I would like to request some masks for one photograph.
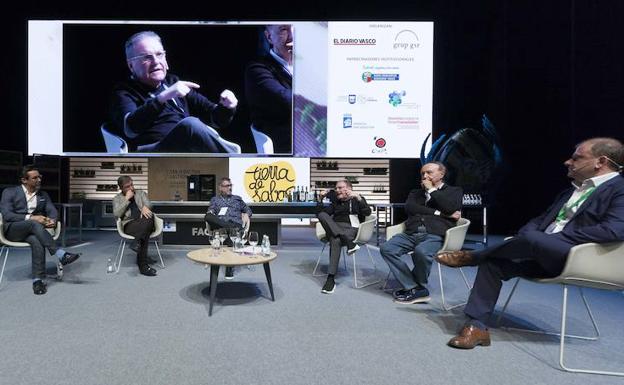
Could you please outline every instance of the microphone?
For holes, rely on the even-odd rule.
[[[621,173],[624,168],[624,166],[618,163],[606,156],[605,157],[607,160],[608,161],[617,167],[617,171]]]

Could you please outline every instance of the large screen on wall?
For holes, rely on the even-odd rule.
[[[168,155],[231,156],[250,154],[291,155],[301,157],[352,157],[417,158],[423,142],[432,129],[433,64],[433,22],[228,22],[72,21],[33,20],[29,22],[28,99],[28,153],[76,155]]]

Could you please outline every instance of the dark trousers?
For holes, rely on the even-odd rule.
[[[328,214],[324,212],[320,212],[317,216],[326,233],[327,239],[330,245],[330,253],[328,270],[328,274],[335,275],[337,271],[342,247],[346,245],[349,241],[353,241],[357,234],[358,228],[351,227],[351,223],[337,222]]]
[[[134,236],[139,246],[137,254],[137,264],[140,266],[147,264],[147,259],[150,234],[154,231],[154,219],[153,216],[150,218],[141,217],[128,222],[124,227],[124,233]]]
[[[239,224],[234,222],[226,221],[211,213],[206,213],[204,220],[209,224],[211,229],[230,228],[242,229],[243,227]]]
[[[147,152],[194,152],[217,153],[229,153],[234,151],[220,140],[218,133],[213,129],[205,125],[200,119],[193,117],[187,117],[179,122],[165,137],[158,142],[150,145],[140,146],[138,151]]]
[[[42,279],[46,277],[45,270],[45,250],[47,249],[51,255],[55,254],[57,250],[55,242],[52,236],[43,225],[32,220],[24,220],[26,221],[13,222],[9,224],[5,231],[6,238],[11,241],[20,242],[26,242],[30,245],[32,256],[32,273],[33,277]]]
[[[466,315],[485,323],[493,312],[501,290],[502,282],[515,277],[540,278],[553,277],[559,275],[564,268],[568,252],[575,244],[569,243],[554,235],[538,231],[530,231],[495,246],[484,249],[473,254],[479,267],[469,299],[464,311]]]

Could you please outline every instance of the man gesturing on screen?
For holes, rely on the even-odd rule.
[[[125,50],[128,67],[131,73],[130,80],[119,84],[114,88],[111,116],[112,123],[119,132],[123,132],[132,146],[141,152],[198,152],[221,153],[240,152],[240,147],[223,139],[215,129],[228,127],[233,117],[238,101],[234,94],[228,90],[222,91],[218,105],[212,102],[198,92],[199,85],[189,81],[181,80],[176,76],[168,73],[169,67],[160,37],[153,31],[144,31],[135,34],[128,39],[125,45]]]

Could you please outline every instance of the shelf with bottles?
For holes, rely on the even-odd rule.
[[[119,187],[115,184],[98,184],[96,188],[96,191],[115,192],[117,192],[118,188]]]
[[[318,161],[316,164],[316,168],[319,170],[339,170],[338,163],[337,161],[328,161],[322,160],[324,161]]]
[[[388,168],[386,167],[366,167],[368,168],[363,168],[364,175],[387,175],[388,173]]]
[[[96,174],[95,175],[95,170],[89,169],[74,169],[72,175],[73,178],[95,178]]]
[[[478,207],[485,206],[482,196],[480,193],[467,193],[469,194],[464,194],[462,200],[462,205],[465,207]]]
[[[143,174],[143,169],[142,165],[131,164],[127,164],[125,165],[120,165],[120,174]]]

